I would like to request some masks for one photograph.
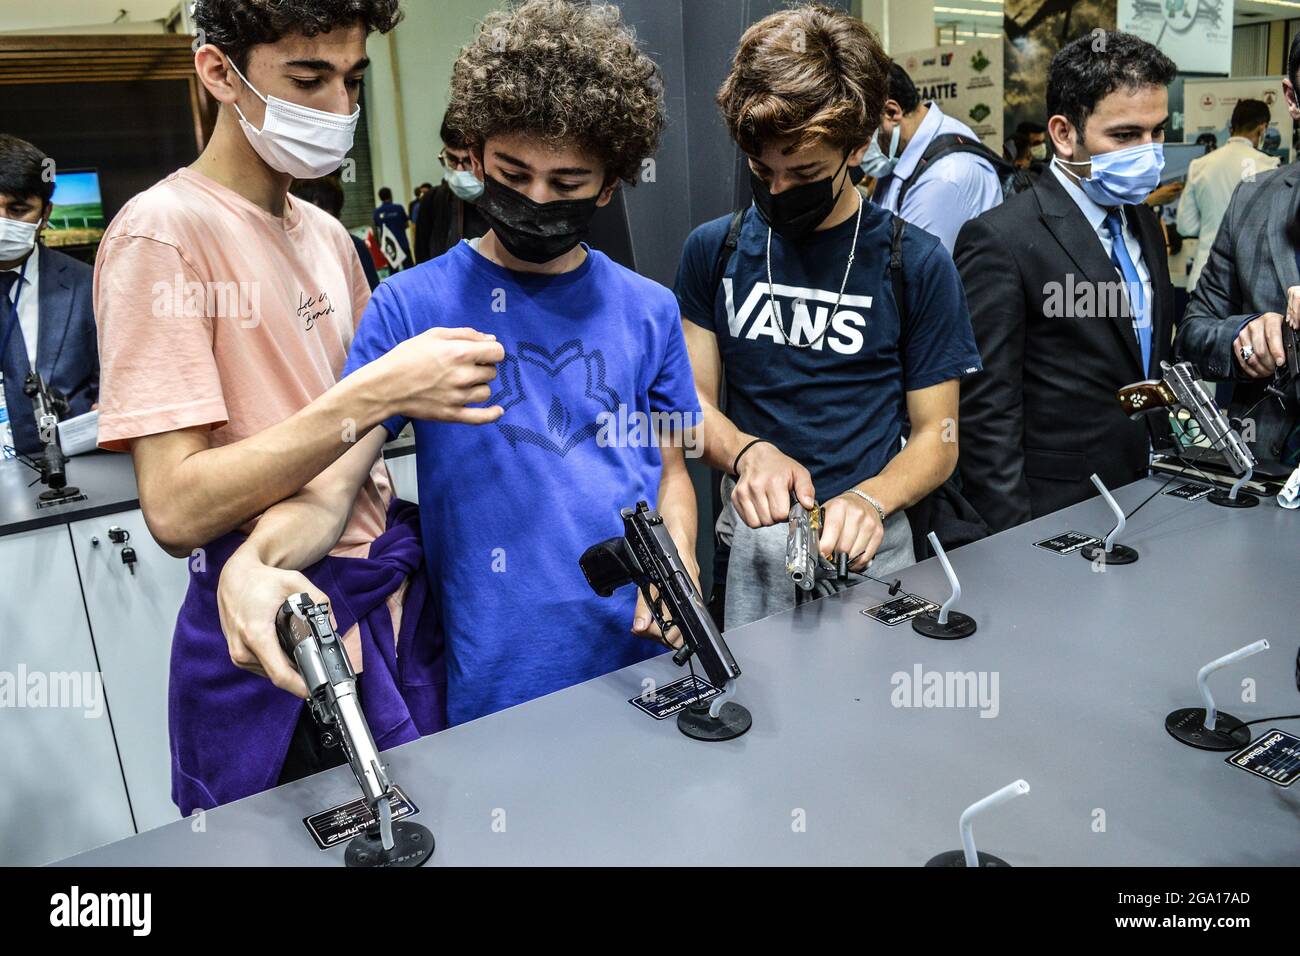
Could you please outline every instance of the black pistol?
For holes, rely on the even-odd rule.
[[[673,627],[681,634],[683,645],[674,655],[674,662],[682,666],[694,655],[712,684],[720,688],[740,676],[741,672],[688,573],[661,516],[643,501],[634,508],[621,509],[625,535],[594,544],[581,557],[580,564],[587,581],[600,597],[609,597],[617,588],[635,582],[666,639]]]

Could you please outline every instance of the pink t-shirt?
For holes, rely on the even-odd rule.
[[[238,441],[279,423],[313,401],[338,381],[355,330],[369,298],[369,287],[346,229],[327,212],[289,196],[286,216],[276,217],[231,190],[190,169],[181,169],[129,201],[110,225],[100,245],[94,271],[94,295],[100,347],[99,445],[110,450],[127,450],[131,439],[197,426],[210,427],[213,447]],[[362,557],[385,527],[392,487],[381,458],[357,497],[348,525],[331,554]],[[360,664],[354,641],[346,641],[355,664]],[[255,519],[240,530],[251,532]]]

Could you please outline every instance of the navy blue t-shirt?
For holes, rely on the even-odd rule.
[[[663,468],[659,447],[636,436],[635,425],[656,411],[698,419],[699,408],[676,303],[669,289],[627,270],[593,249],[574,271],[552,276],[510,272],[461,242],[442,255],[381,282],[361,320],[346,364],[345,375],[383,355],[399,343],[434,327],[469,327],[495,335],[506,351],[489,402],[505,409],[497,423],[481,426],[418,420],[414,422],[420,517],[428,577],[447,641],[449,720],[456,725],[663,653],[663,646],[630,634],[637,590],[629,584],[609,598],[598,598],[583,576],[578,559],[590,545],[622,533],[621,509],[645,500],[655,507]],[[406,423],[398,417],[384,424],[394,436]]]
[[[409,259],[410,251],[407,236],[408,217],[406,211],[401,205],[391,201],[383,203],[374,210],[373,219],[377,239],[379,239],[383,228],[387,227]]]
[[[771,269],[776,317],[770,304],[765,251],[769,232],[752,206],[746,211],[737,246],[718,289],[711,288],[717,255],[731,221],[728,215],[696,227],[686,242],[674,287],[684,318],[716,333],[725,375],[727,416],[743,431],[768,440],[810,470],[819,499],[826,500],[879,473],[899,450],[906,419],[905,395],[982,369],[962,285],[951,257],[936,237],[909,224],[902,242],[908,321],[902,322],[888,275],[892,217],[870,202],[863,209],[856,253],[838,313],[830,317],[843,278],[856,217],[795,244],[771,234]]]

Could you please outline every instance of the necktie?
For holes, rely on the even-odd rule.
[[[1129,293],[1129,301],[1135,334],[1140,347],[1143,375],[1149,374],[1151,353],[1152,333],[1149,309],[1140,275],[1130,255],[1124,238],[1122,215],[1120,209],[1112,209],[1107,213],[1106,224],[1112,238],[1111,258],[1123,277]]]
[[[20,277],[17,271],[0,272],[0,363],[7,374],[12,363],[16,369],[20,365],[26,366],[26,345],[19,327],[19,319],[11,299],[13,288]],[[11,354],[15,348],[22,354],[11,360]]]

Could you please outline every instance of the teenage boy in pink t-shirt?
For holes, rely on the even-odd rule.
[[[308,590],[316,600],[328,598],[360,682],[363,704],[381,749],[444,726],[436,635],[420,625],[425,593],[414,507],[395,501],[380,451],[386,435],[379,423],[395,414],[471,424],[495,422],[501,408],[466,407],[487,401],[502,349],[492,338],[469,329],[435,329],[392,350],[360,375],[338,380],[369,291],[349,237],[337,220],[287,194],[291,181],[332,173],[351,147],[369,33],[392,30],[400,18],[397,0],[363,0],[347,7],[318,0],[201,0],[194,13],[202,44],[194,57],[199,80],[220,106],[213,137],[197,160],[131,200],[108,227],[95,266],[95,296],[101,356],[100,445],[132,453],[144,516],[156,540],[172,555],[191,557],[191,582],[173,642],[169,706],[174,798],[183,813],[222,803],[342,762],[342,754],[324,748],[303,702],[307,688],[271,635],[246,640],[218,606],[215,588],[224,564],[271,504],[305,492],[267,520],[290,523],[306,509],[326,507],[347,515],[341,536],[283,537],[306,578],[287,571],[282,582],[258,578],[258,593],[241,597],[269,620],[288,594]]]

